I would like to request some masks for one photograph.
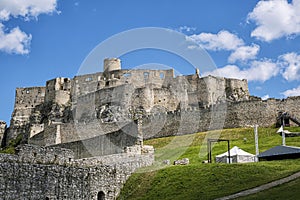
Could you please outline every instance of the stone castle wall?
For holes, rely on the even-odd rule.
[[[143,120],[143,127],[142,131],[144,135],[144,139],[163,137],[167,136],[187,134],[210,130],[227,128],[250,127],[257,124],[262,127],[269,127],[276,124],[279,111],[286,111],[295,118],[300,119],[300,97],[290,97],[283,100],[273,99],[263,100],[259,99],[237,102],[231,102],[223,103],[209,107],[205,109],[192,108],[178,112],[169,112],[147,116]]]
[[[4,137],[5,132],[7,128],[7,126],[6,122],[0,120],[0,147],[2,145],[1,142]]]
[[[17,155],[0,154],[0,193],[1,199],[47,199],[51,200],[58,199],[84,199],[97,200],[99,195],[104,195],[104,199],[109,200],[115,199],[119,193],[122,186],[130,175],[138,168],[151,165],[153,161],[153,154],[136,155],[126,154],[115,155],[112,157],[96,157],[89,159],[85,159],[77,160],[73,158],[73,152],[69,150],[57,148],[30,146],[26,145],[19,148]],[[115,158],[118,162],[111,164]]]
[[[201,78],[198,73],[191,75],[174,77],[174,69],[165,70],[137,69],[128,70],[120,68],[120,59],[107,59],[104,64],[106,71],[98,73],[76,76],[72,79],[64,78],[56,78],[46,82],[46,87],[26,88],[17,89],[16,98],[16,103],[10,127],[5,138],[6,143],[21,134],[26,141],[41,145],[50,145],[74,142],[95,137],[116,131],[131,122],[137,115],[150,116],[151,120],[145,119],[143,131],[146,137],[149,138],[156,134],[165,136],[178,133],[183,134],[195,131],[206,130],[212,128],[211,108],[216,105],[227,103],[235,105],[228,108],[227,118],[232,120],[227,120],[224,126],[217,127],[235,127],[248,124],[246,115],[252,118],[254,114],[249,115],[246,110],[246,104],[251,108],[252,104],[248,102],[250,97],[246,80],[231,79],[209,76]],[[186,116],[183,114],[188,110],[195,110]],[[165,118],[165,124],[160,118],[169,113]]]
[[[60,147],[63,148],[70,149],[74,152],[75,158],[86,158],[95,156],[99,156],[117,154],[124,152],[125,148],[137,145],[139,142],[137,127],[135,123],[131,123],[123,127],[117,131],[111,132],[104,135],[99,135],[85,139],[81,139],[76,141],[71,142],[68,140],[67,142],[54,145],[52,142],[52,146]],[[47,143],[47,145],[51,145],[51,143]]]

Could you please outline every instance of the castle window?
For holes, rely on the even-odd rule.
[[[149,79],[149,72],[144,72],[144,79],[147,80]]]
[[[165,74],[161,72],[160,74],[160,78],[163,79],[164,79],[165,75]]]
[[[87,82],[89,82],[93,80],[92,77],[89,77],[84,80]]]
[[[101,192],[98,192],[97,199],[100,200],[105,200],[105,193],[103,191],[99,191]]]
[[[131,77],[131,73],[127,73],[123,74],[124,77],[127,78]]]

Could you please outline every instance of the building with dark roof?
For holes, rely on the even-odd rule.
[[[279,145],[272,148],[263,152],[258,155],[258,159],[261,161],[262,160],[274,160],[291,159],[300,158],[300,147],[286,146]]]

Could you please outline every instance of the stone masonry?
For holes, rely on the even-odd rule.
[[[197,69],[194,75],[180,76],[175,76],[173,69],[162,70],[140,69],[127,70],[121,68],[121,62],[118,58],[104,59],[104,71],[99,73],[76,76],[72,79],[66,78],[57,78],[47,81],[45,87],[17,88],[15,106],[10,125],[4,136],[3,145],[6,146],[10,140],[15,139],[18,135],[22,135],[22,143],[42,144],[46,146],[81,141],[121,130],[132,122],[138,115],[145,120],[142,130],[145,138],[156,137],[168,133],[159,133],[170,129],[165,125],[176,123],[173,119],[172,114],[191,110],[209,111],[211,106],[226,102],[234,102],[247,101],[250,97],[246,80],[230,79],[210,76],[201,78]],[[157,123],[156,119],[158,115],[165,115],[167,112],[171,115],[167,118],[172,120],[167,122],[161,130],[157,131],[151,130],[150,125]],[[202,127],[198,130],[207,129],[207,127]],[[176,134],[177,130],[168,134]]]
[[[16,155],[0,154],[0,199],[6,200],[11,199],[37,199],[35,200],[46,199],[52,200],[61,199],[72,200],[76,199],[103,200],[111,200],[116,199],[124,183],[135,170],[141,167],[151,165],[154,159],[153,150],[142,153],[140,152],[116,154],[112,156],[96,157],[85,159],[74,159],[72,150],[58,148],[23,145],[19,147]]]

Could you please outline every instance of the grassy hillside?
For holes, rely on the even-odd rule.
[[[245,164],[219,164],[215,163],[209,164],[202,164],[202,161],[207,159],[206,152],[206,144],[205,142],[207,138],[218,137],[231,140],[230,147],[237,146],[251,153],[255,153],[254,138],[253,128],[244,128],[242,129],[228,129],[220,131],[213,131],[206,133],[199,133],[191,135],[154,139],[145,142],[145,144],[152,145],[156,148],[156,159],[158,164],[163,160],[170,159],[171,163],[176,159],[186,157],[190,159],[190,165],[186,166],[170,166],[149,172],[137,173],[130,177],[122,191],[119,199],[212,199],[224,196],[257,186],[289,175],[300,170],[300,159],[296,160],[291,160],[264,162]],[[277,133],[275,128],[259,128],[259,144],[260,152],[264,151],[274,146],[281,144],[281,138]],[[227,142],[220,143],[216,143],[213,149],[213,156],[227,151]],[[300,146],[300,137],[286,138],[287,145],[296,146]]]
[[[241,198],[238,199],[241,200],[251,200],[264,199],[281,200],[283,199],[288,200],[292,200],[299,199],[300,195],[300,191],[299,189],[300,183],[300,179],[296,179],[296,180],[290,182],[261,192],[256,194]]]

